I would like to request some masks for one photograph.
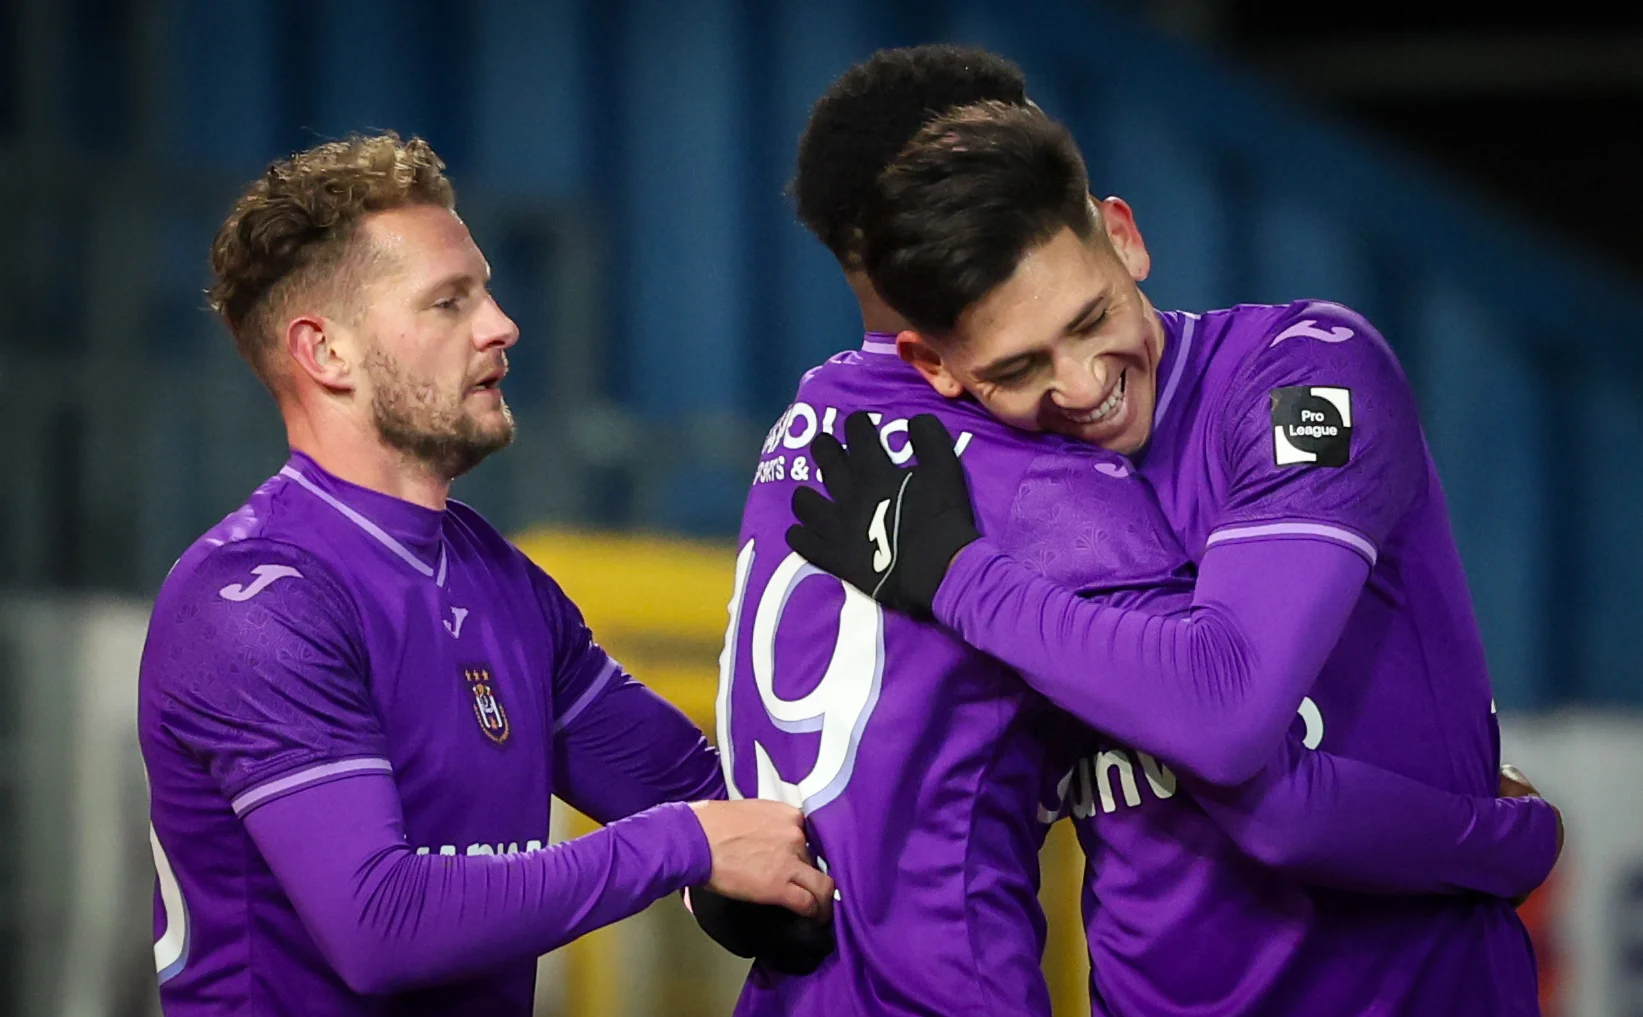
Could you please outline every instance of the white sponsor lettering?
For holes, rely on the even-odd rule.
[[[786,456],[778,456],[772,459],[762,460],[757,466],[754,480],[755,484],[767,483],[786,479]]]
[[[1060,805],[1053,811],[1040,805],[1039,816],[1040,822],[1051,823],[1070,810],[1075,819],[1088,819],[1097,813],[1097,803],[1101,812],[1110,814],[1118,809],[1120,796],[1125,807],[1135,808],[1143,802],[1136,774],[1137,762],[1155,800],[1167,800],[1177,794],[1177,778],[1171,770],[1150,754],[1122,748],[1112,748],[1079,761],[1057,785],[1056,792]]]
[[[436,853],[441,856],[454,857],[459,855],[474,856],[503,856],[523,854],[541,850],[545,847],[543,841],[536,839],[526,841],[522,849],[518,842],[476,843],[461,846],[452,844],[439,845],[435,848],[422,846],[415,849],[416,855],[428,855]]]
[[[782,440],[783,445],[790,449],[798,449],[807,446],[818,432],[818,422],[814,409],[806,403],[797,401],[789,412],[787,425]],[[802,429],[796,434],[793,429],[795,424],[802,424]]]
[[[906,437],[910,421],[903,419],[898,419],[885,424],[880,431],[881,440],[892,462],[899,466],[908,462],[914,454],[910,440]],[[891,438],[895,435],[903,436],[899,447],[892,447]]]
[[[1155,801],[1169,800],[1178,792],[1178,781],[1173,771],[1150,754],[1131,749],[1113,747],[1080,760],[1057,784],[1055,793],[1059,806],[1053,810],[1041,804],[1038,811],[1039,822],[1050,824],[1069,812],[1076,819],[1089,819],[1099,813],[1110,814],[1122,807],[1133,808],[1142,806],[1144,799],[1136,772],[1138,764]],[[1317,704],[1309,697],[1304,697],[1297,711],[1304,726],[1302,743],[1308,750],[1317,750],[1324,736],[1324,721]]]
[[[753,483],[760,484],[786,480],[803,482],[813,479],[819,483],[822,475],[803,456],[790,461],[785,454],[772,456],[781,449],[796,450],[806,448],[820,432],[841,438],[834,428],[841,416],[839,408],[830,406],[817,407],[801,401],[793,404],[777,421],[765,438]],[[907,436],[910,418],[888,418],[880,412],[871,412],[867,415],[878,429],[881,443],[894,464],[904,465],[913,458],[913,450]],[[961,457],[974,435],[970,431],[962,431],[954,442],[955,455]]]

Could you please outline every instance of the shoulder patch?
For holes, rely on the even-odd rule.
[[[1342,387],[1312,386],[1291,386],[1271,391],[1271,420],[1273,427],[1275,464],[1279,466],[1308,465],[1331,467],[1343,466],[1349,461],[1352,420],[1350,390]]]

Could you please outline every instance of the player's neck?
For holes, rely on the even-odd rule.
[[[1145,313],[1149,318],[1156,348],[1156,361],[1161,365],[1169,342],[1169,335],[1160,314],[1143,292],[1140,297]]]
[[[375,433],[360,433],[357,428],[337,427],[322,429],[309,426],[306,421],[287,416],[288,442],[292,450],[303,453],[329,474],[348,483],[436,511],[444,511],[449,494],[450,480],[435,473],[427,465],[385,445]]]
[[[857,299],[860,307],[864,331],[891,334],[897,334],[911,327],[904,318],[886,303],[873,286],[864,271],[850,271],[845,273],[846,279]]]

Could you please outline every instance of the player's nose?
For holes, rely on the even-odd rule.
[[[503,311],[494,297],[487,297],[485,305],[479,310],[474,323],[474,333],[475,345],[481,349],[499,348],[504,350],[511,347],[519,340],[519,330],[517,324]]]
[[[1105,396],[1108,385],[1107,373],[1101,358],[1086,359],[1075,357],[1060,357],[1056,363],[1051,399],[1058,408],[1080,411],[1093,409]]]

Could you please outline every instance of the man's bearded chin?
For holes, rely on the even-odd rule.
[[[399,377],[379,377],[373,387],[372,410],[375,427],[384,443],[425,466],[437,476],[453,479],[466,473],[492,453],[506,447],[514,438],[515,426],[511,410],[504,404],[499,424],[486,430],[459,406],[449,408],[432,405],[432,388],[427,387],[415,392]]]

